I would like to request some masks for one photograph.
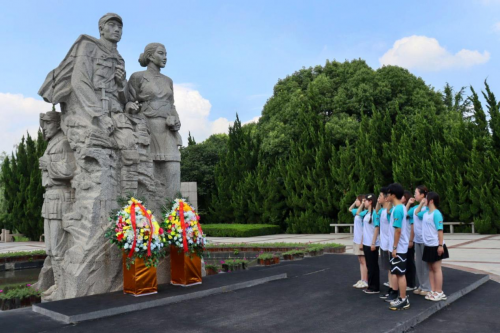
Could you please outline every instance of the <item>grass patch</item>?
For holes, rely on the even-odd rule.
[[[40,255],[45,255],[47,251],[43,250],[36,250],[34,251],[26,251],[14,252],[0,253],[0,258],[15,257],[21,256]]]
[[[27,237],[21,236],[13,236],[14,240],[14,242],[28,242],[31,240]]]
[[[249,237],[279,234],[283,232],[280,227],[276,225],[258,224],[207,224],[202,226],[203,231],[207,236],[216,237]]]

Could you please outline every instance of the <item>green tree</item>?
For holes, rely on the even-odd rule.
[[[186,182],[197,182],[198,196],[198,211],[204,222],[209,208],[211,204],[211,198],[215,188],[215,169],[226,149],[228,137],[226,134],[214,134],[204,141],[197,144],[192,136],[192,143],[187,146],[181,148],[181,181]]]

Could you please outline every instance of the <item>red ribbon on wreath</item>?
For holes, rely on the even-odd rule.
[[[186,233],[186,229],[184,217],[184,205],[183,201],[180,201],[179,204],[179,215],[181,224],[183,239],[183,246],[184,252],[188,252],[188,247]]]
[[[132,257],[135,250],[136,242],[137,238],[136,229],[137,228],[136,223],[136,219],[135,206],[137,205],[141,210],[143,214],[146,218],[148,222],[150,229],[150,233],[148,237],[147,256],[150,257],[151,255],[151,243],[152,237],[154,233],[154,227],[151,220],[151,216],[147,213],[147,211],[143,205],[142,204],[133,202],[131,206],[131,221],[133,229],[134,237],[133,243],[130,251],[128,257]]]

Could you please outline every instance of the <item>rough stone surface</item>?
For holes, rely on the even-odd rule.
[[[197,195],[197,183],[195,182],[182,182],[181,185],[180,190],[183,198],[187,198],[188,200],[193,206],[196,210],[198,208]]]
[[[51,274],[55,283],[44,297],[46,301],[83,296],[119,290],[122,286],[122,267],[119,250],[106,241],[104,234],[109,225],[108,217],[111,211],[117,208],[117,196],[130,194],[145,197],[149,209],[161,220],[161,208],[167,197],[173,198],[180,192],[180,154],[178,149],[180,124],[174,104],[172,80],[158,72],[167,54],[152,57],[147,48],[145,53],[156,60],[150,65],[148,59],[148,73],[156,69],[160,79],[151,83],[147,89],[163,91],[151,101],[141,97],[141,93],[146,87],[140,85],[134,90],[126,79],[125,63],[116,48],[121,38],[123,21],[118,14],[108,13],[99,20],[100,39],[83,34],[77,39],[60,65],[49,73],[39,92],[46,102],[61,105],[60,130],[57,135],[58,144],[64,143],[65,160],[50,153],[45,159],[46,170],[42,170],[47,179],[46,190],[54,192],[44,198],[45,224],[45,235],[50,241],[49,254],[52,269],[43,269],[40,276],[40,286],[49,284]],[[66,168],[62,174],[55,177],[50,167],[56,162]],[[60,182],[55,192],[49,182]],[[169,265],[168,259],[161,262],[162,270]],[[169,281],[169,276],[160,276],[159,281]],[[50,137],[48,146],[54,145],[55,137]]]

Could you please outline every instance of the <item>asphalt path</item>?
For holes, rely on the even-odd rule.
[[[400,323],[411,319],[434,304],[419,296],[410,295],[411,309],[404,311],[390,311],[387,303],[379,299],[378,295],[368,295],[350,286],[357,281],[359,275],[357,259],[351,256],[339,255],[326,255],[319,257],[311,258],[280,264],[274,267],[258,267],[253,269],[267,272],[271,275],[287,272],[289,277],[284,280],[275,281],[250,288],[121,315],[70,325],[62,324],[26,310],[15,310],[0,314],[1,332],[199,332],[361,332],[385,332],[395,328]],[[445,269],[445,292],[450,293],[457,291],[479,279],[478,275],[451,269]],[[234,280],[239,273],[243,278],[246,272],[234,272]],[[212,276],[207,279],[216,279],[220,276]],[[386,272],[381,272],[381,276],[385,276]]]
[[[410,332],[415,333],[425,332],[442,333],[487,333],[500,332],[500,283],[491,280],[486,283],[467,295],[441,310],[417,326]]]

